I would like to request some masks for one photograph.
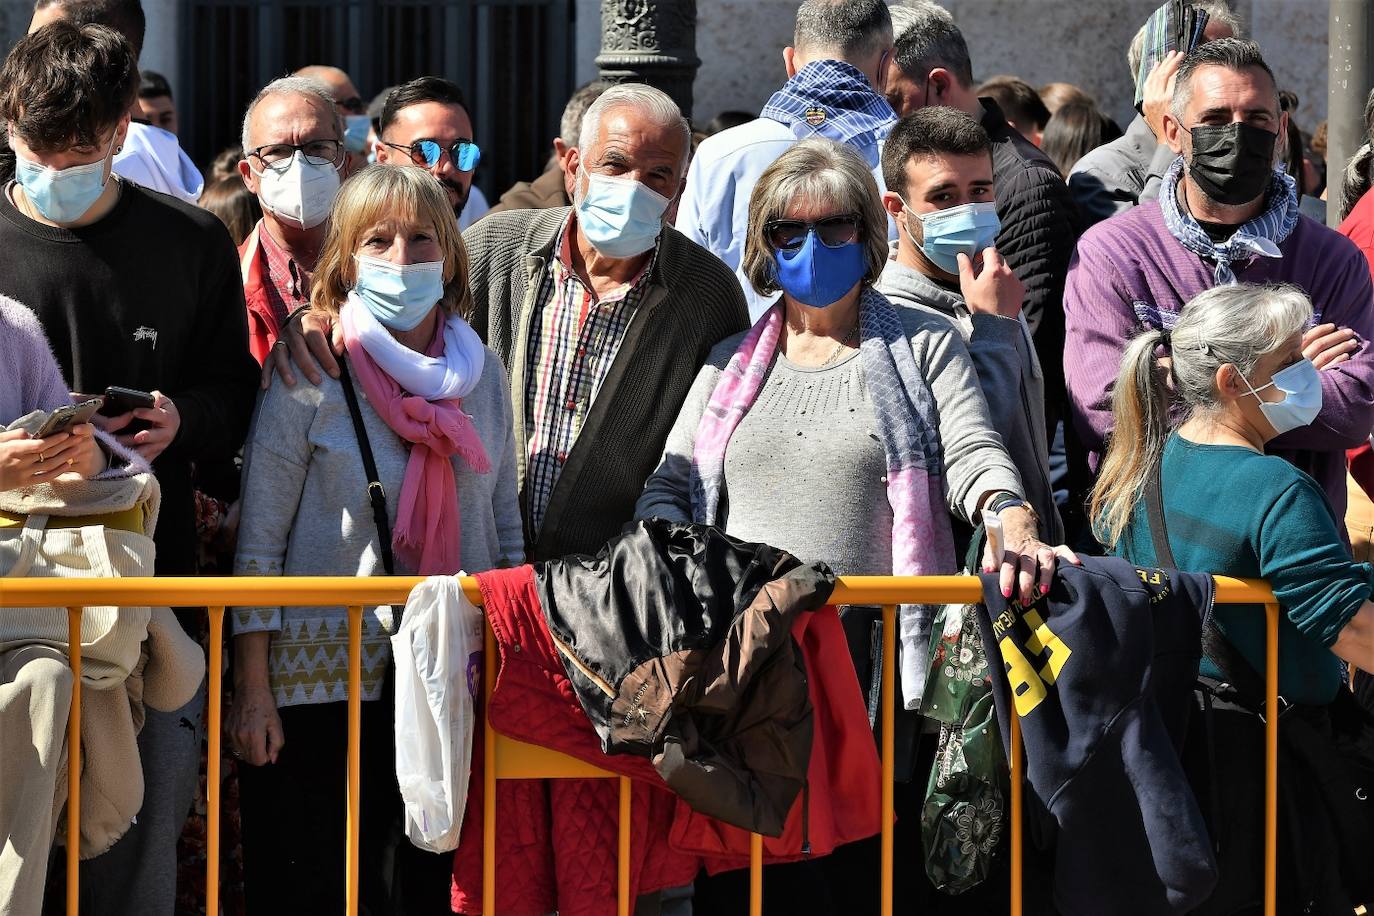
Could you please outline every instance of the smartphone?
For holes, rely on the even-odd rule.
[[[34,438],[45,438],[68,430],[75,425],[88,422],[103,404],[103,398],[96,397],[74,404],[60,407],[51,412],[35,434]]]
[[[155,397],[150,393],[139,390],[117,386],[108,386],[105,392],[104,402],[99,412],[102,416],[113,417],[121,416],[137,408],[152,408],[155,404]],[[115,435],[129,435],[151,428],[151,423],[134,417],[124,428],[117,431]]]

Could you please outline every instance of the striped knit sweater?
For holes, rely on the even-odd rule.
[[[600,390],[555,485],[540,532],[530,531],[523,487],[529,439],[524,428],[525,355],[531,310],[544,273],[551,267],[555,237],[571,211],[566,208],[509,211],[488,216],[465,232],[475,307],[471,324],[508,367],[516,427],[517,456],[527,555],[532,562],[577,553],[593,553],[633,517],[635,503],[662,455],[666,439],[698,372],[715,343],[748,327],[747,307],[737,280],[720,260],[670,227],[664,227],[650,280],[651,288],[632,320],[614,364]]]

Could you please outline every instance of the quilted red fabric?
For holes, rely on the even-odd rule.
[[[497,678],[489,709],[492,728],[504,735],[557,750],[633,779],[631,886],[635,896],[692,882],[703,863],[713,872],[747,865],[749,834],[694,812],[667,790],[649,760],[631,755],[606,755],[574,693],[548,631],[530,566],[479,574],[478,579],[497,647]],[[497,787],[497,911],[504,916],[539,916],[556,911],[562,916],[604,916],[615,913],[618,788],[616,780],[502,780]],[[810,794],[806,820],[813,855],[825,854],[839,844],[873,835],[879,830],[880,769],[861,694],[836,611],[832,607],[800,615],[792,633],[804,651],[817,727],[809,769]],[[482,732],[477,731],[465,818],[454,862],[453,907],[460,914],[481,914],[483,779]],[[803,798],[799,797],[780,838],[765,840],[766,861],[790,861],[801,857]]]

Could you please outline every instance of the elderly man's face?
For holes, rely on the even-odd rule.
[[[473,128],[469,115],[462,106],[437,102],[422,102],[400,110],[391,124],[387,126],[376,149],[378,162],[405,165],[417,165],[409,150],[422,139],[437,142],[443,152],[436,164],[428,170],[443,186],[456,215],[460,215],[467,201],[474,172],[459,170],[449,150],[460,140],[473,141]]]
[[[670,201],[677,196],[683,186],[687,139],[684,131],[677,125],[655,124],[641,112],[627,107],[611,109],[602,117],[598,139],[588,150],[572,150],[565,161],[565,172],[581,193],[586,193],[589,180],[586,173],[579,176],[579,166],[583,172],[630,178],[639,182]]]
[[[334,111],[321,99],[291,93],[272,95],[260,102],[254,110],[249,132],[250,146],[255,149],[281,144],[304,146],[318,140],[343,141],[337,130]],[[250,192],[258,195],[264,164],[257,156],[249,156],[238,164],[240,174]],[[343,155],[340,147],[338,163],[342,165]]]

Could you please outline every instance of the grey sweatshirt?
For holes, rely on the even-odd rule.
[[[1044,378],[1023,317],[1011,319],[996,315],[972,314],[959,292],[944,288],[917,271],[900,264],[895,259],[888,262],[876,287],[894,304],[938,315],[958,329],[968,346],[980,388],[990,411],[991,424],[999,433],[1025,488],[1026,497],[1041,518],[1040,535],[1048,543],[1061,543],[1065,534],[1050,485],[1044,407]]]
[[[257,410],[246,453],[235,575],[289,576],[385,576],[356,433],[339,382],[326,376],[318,387],[303,379],[292,389],[276,377]],[[493,467],[487,475],[476,474],[456,455],[453,460],[460,513],[462,571],[475,573],[523,562],[523,533],[517,497],[512,412],[506,375],[496,355],[488,350],[479,384],[463,401],[463,411],[471,416]],[[346,700],[348,621],[344,607],[240,607],[233,610],[233,633],[273,632],[268,668],[278,706]],[[367,434],[387,498],[387,511],[393,530],[410,448],[372,409],[355,371],[353,377]],[[364,699],[377,699],[389,656],[390,607],[364,608],[363,649]],[[414,574],[399,565],[396,574]]]
[[[838,574],[892,574],[891,511],[886,492],[886,464],[858,355],[819,370],[794,366],[779,352],[754,403],[733,434],[726,451],[721,526],[730,534],[780,547],[805,560],[829,562]],[[998,489],[1023,494],[1017,473],[992,425],[964,341],[945,319],[919,310],[898,308],[918,367],[930,386],[937,405],[949,511],[971,521],[984,494]],[[664,517],[681,521],[691,520],[689,475],[697,428],[719,377],[744,335],[740,333],[716,345],[699,374],[668,439],[664,457],[636,506],[636,518]]]

